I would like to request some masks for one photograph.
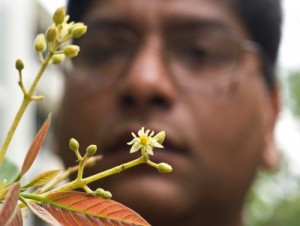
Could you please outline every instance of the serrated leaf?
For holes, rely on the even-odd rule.
[[[27,184],[24,186],[22,187],[24,188],[35,187],[40,186],[48,182],[54,178],[61,170],[62,169],[54,169],[56,170],[51,170],[44,172],[40,174],[34,178]]]
[[[18,174],[19,170],[16,164],[15,164],[6,158],[5,157],[1,166],[0,164],[0,182],[4,180],[2,179],[7,179],[7,183],[11,183],[13,180]]]
[[[44,123],[39,131],[35,137],[27,153],[22,166],[20,173],[19,174],[21,178],[28,170],[29,170],[37,155],[43,143],[47,133],[49,127],[51,122],[51,115],[49,115],[47,119]]]
[[[18,205],[17,205],[20,189],[20,183],[16,183],[11,185],[6,196],[5,202],[4,203],[0,211],[0,225],[3,226],[12,226],[10,225],[17,226],[22,226],[22,216],[21,211]]]
[[[61,224],[53,217],[51,213],[49,213],[46,209],[39,205],[35,203],[31,202],[27,202],[27,204],[31,211],[38,217],[47,223],[48,223],[53,226],[61,226]]]
[[[42,206],[47,210],[63,225],[79,225],[83,226],[100,225],[137,226],[149,226],[150,224],[145,221],[141,216],[129,208],[115,201],[111,200],[104,199],[100,197],[90,195],[86,193],[73,191],[67,192],[61,192],[55,193],[45,197],[45,202],[42,203]]]

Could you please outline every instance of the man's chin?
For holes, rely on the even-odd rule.
[[[113,176],[104,183],[103,184],[103,188],[110,191],[113,195],[112,199],[121,203],[131,208],[142,215],[148,215],[153,212],[169,212],[169,211],[178,213],[180,204],[180,198],[177,184],[171,179],[173,178],[168,178],[169,174],[160,174],[156,172],[151,173],[147,173],[143,172],[142,175],[136,172],[134,174]]]

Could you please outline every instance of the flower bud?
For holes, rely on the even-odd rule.
[[[43,34],[38,34],[36,37],[34,44],[35,50],[38,52],[43,52],[45,51],[47,46],[46,43],[45,35]]]
[[[53,26],[51,26],[47,29],[46,34],[46,39],[48,42],[52,42],[56,40],[58,36],[58,31],[57,27]]]
[[[69,148],[73,151],[77,151],[79,148],[79,144],[77,140],[73,138],[71,138],[69,142]]]
[[[111,199],[112,198],[112,194],[108,191],[104,191],[104,193],[102,197],[105,199]]]
[[[65,60],[65,54],[55,54],[52,58],[52,63],[55,64],[59,64]]]
[[[162,131],[160,132],[153,137],[158,143],[162,144],[165,138],[165,131]]]
[[[98,196],[99,196],[105,199],[110,199],[112,198],[112,194],[108,191],[103,190],[105,189],[99,188],[97,190],[96,188],[95,195]]]
[[[91,145],[87,147],[86,152],[88,156],[94,155],[95,154],[97,150],[97,146],[95,145]]]
[[[72,30],[72,37],[77,38],[78,38],[85,34],[87,30],[87,26],[82,23],[78,23],[77,26],[76,24]]]
[[[158,171],[161,173],[168,173],[172,172],[173,169],[172,168],[169,164],[165,163],[159,163],[157,167]]]
[[[21,59],[17,59],[17,60],[15,65],[17,70],[20,71],[24,69],[24,64],[22,60]]]
[[[77,56],[80,50],[79,46],[75,45],[69,45],[65,47],[64,47],[63,51],[66,56],[66,57],[70,58],[75,57]]]
[[[101,188],[97,188],[95,192],[96,197],[97,196],[99,196],[103,197],[105,192],[105,190]]]
[[[64,21],[66,14],[65,7],[61,7],[57,9],[56,10],[54,13],[52,18],[54,23],[57,25],[62,24]]]

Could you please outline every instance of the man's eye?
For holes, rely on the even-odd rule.
[[[192,46],[183,50],[182,55],[183,53],[183,56],[190,60],[201,61],[208,57],[209,57],[210,54],[208,50],[206,49]]]
[[[116,46],[105,46],[103,47],[93,47],[88,50],[87,54],[89,59],[96,60],[105,61],[115,57],[122,53],[122,49]]]
[[[207,48],[201,46],[191,45],[192,46],[187,46],[183,48],[180,49],[177,54],[177,60],[181,61],[181,64],[183,64],[187,66],[188,67],[198,67],[209,62],[213,57],[213,53]]]
[[[131,51],[130,48],[124,45],[116,44],[110,44],[108,45],[100,45],[102,46],[96,45],[91,45],[86,48],[82,54],[82,56],[86,62],[87,60],[89,64],[98,64],[113,63],[117,60],[121,58],[128,57]]]

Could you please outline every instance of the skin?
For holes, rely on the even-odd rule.
[[[111,192],[114,199],[134,209],[153,225],[186,225],[235,226],[242,225],[241,217],[244,199],[259,167],[274,168],[277,163],[277,155],[273,143],[273,130],[279,108],[277,87],[266,88],[262,75],[259,54],[243,53],[242,59],[235,71],[240,77],[236,88],[227,95],[208,95],[189,90],[175,82],[162,57],[163,42],[175,33],[180,33],[184,26],[179,25],[191,22],[214,21],[222,25],[231,33],[242,39],[249,39],[247,32],[229,4],[208,0],[175,0],[171,1],[151,0],[111,0],[109,1],[92,1],[82,20],[87,24],[102,21],[116,21],[123,24],[141,40],[138,53],[130,63],[127,70],[114,83],[105,86],[69,77],[66,78],[65,91],[57,123],[57,152],[68,166],[74,165],[76,160],[68,150],[68,142],[71,137],[78,139],[83,150],[88,144],[97,144],[105,158],[87,174],[100,171],[130,160],[139,155],[129,155],[129,147],[125,143],[131,140],[131,131],[136,132],[143,126],[157,132],[165,129],[167,135],[163,150],[154,150],[155,154],[151,160],[158,162],[166,162],[173,166],[174,171],[170,174],[160,174],[154,169],[148,166],[141,166],[102,180],[93,187],[101,187]],[[83,39],[80,44],[83,48],[88,39]],[[80,64],[80,56],[75,64]]]

